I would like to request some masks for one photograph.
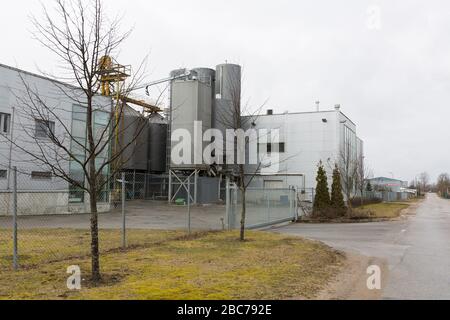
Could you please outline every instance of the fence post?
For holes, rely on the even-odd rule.
[[[228,227],[228,231],[230,231],[232,230],[231,221],[231,208],[230,203],[231,205],[230,199],[231,201],[230,186],[230,181],[229,177],[226,177],[225,195],[226,207],[226,215]]]
[[[136,178],[136,171],[134,171],[133,174],[133,189],[132,187],[133,193],[133,198],[131,199],[135,200],[135,194]]]
[[[170,205],[172,202],[172,170],[169,170],[169,174],[168,189],[168,204]]]
[[[121,181],[122,185],[122,246],[124,250],[126,247],[126,214],[125,210],[126,194],[126,180],[125,182],[126,177],[125,172],[122,172],[122,177]]]
[[[18,271],[18,231],[17,214],[18,209],[17,200],[17,167],[13,167],[13,266],[14,270]]]
[[[191,232],[191,178],[189,175],[188,180],[188,194],[187,198],[188,214],[188,233],[190,236]]]
[[[295,197],[296,199],[296,192],[295,188],[292,188],[290,191],[290,206],[291,212],[293,216],[295,222],[299,221],[298,220],[298,214],[297,216],[298,210],[297,212]]]

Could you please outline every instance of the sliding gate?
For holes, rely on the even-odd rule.
[[[298,217],[297,198],[297,192],[295,188],[274,189],[248,188],[245,194],[246,202],[246,229],[255,229],[292,221],[297,221]],[[230,229],[240,228],[242,208],[242,195],[240,190],[234,185],[228,185],[226,191],[227,196],[226,198],[227,224]]]

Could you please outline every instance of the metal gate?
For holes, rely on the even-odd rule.
[[[298,215],[297,190],[294,188],[248,188],[245,193],[246,203],[246,222],[245,224],[247,229],[255,229],[292,221],[298,221]],[[242,193],[236,185],[232,184],[227,184],[226,193],[226,201],[227,223],[229,229],[235,229],[240,227],[242,208]]]

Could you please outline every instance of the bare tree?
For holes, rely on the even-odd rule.
[[[428,190],[430,179],[429,174],[426,172],[422,172],[419,176],[419,193],[424,192],[425,192]]]
[[[355,186],[358,191],[359,191],[361,199],[361,206],[364,205],[364,193],[368,179],[370,179],[373,175],[372,171],[365,161],[365,157],[361,154],[357,156],[355,166],[356,164],[356,175]]]
[[[224,106],[220,106],[220,113],[216,113],[216,126],[224,130],[232,130],[235,132],[241,132],[244,136],[236,137],[238,142],[236,146],[234,143],[231,145],[226,144],[224,151],[226,155],[231,150],[235,157],[232,159],[224,157],[224,168],[221,173],[229,177],[236,183],[240,191],[241,201],[240,240],[245,242],[245,230],[247,207],[246,208],[247,191],[252,182],[260,170],[264,165],[260,158],[257,159],[257,164],[249,165],[243,159],[248,160],[247,153],[251,153],[249,146],[258,143],[258,136],[245,135],[243,130],[252,129],[261,112],[265,105],[265,103],[260,106],[255,110],[251,110],[248,103],[242,105],[242,98],[241,75],[231,73],[231,77],[225,80],[224,86],[227,88],[227,96],[222,96]],[[243,143],[239,143],[239,139],[243,139]]]
[[[57,100],[47,98],[48,93],[40,92],[38,88],[29,83],[27,74],[20,74],[24,89],[15,93],[20,114],[25,123],[22,127],[22,138],[13,140],[14,147],[26,154],[30,161],[51,171],[54,176],[67,182],[70,186],[88,194],[91,217],[90,231],[91,235],[92,281],[97,282],[101,279],[99,255],[98,220],[98,211],[97,206],[99,197],[109,182],[108,168],[113,176],[127,160],[122,158],[123,152],[132,146],[145,127],[146,122],[140,119],[128,126],[121,124],[129,94],[142,80],[144,62],[140,65],[135,74],[126,85],[124,79],[114,85],[103,82],[105,63],[113,64],[111,57],[118,54],[119,47],[131,32],[120,33],[120,19],[109,20],[105,15],[105,11],[102,0],[94,0],[87,2],[80,0],[73,1],[55,0],[56,8],[52,15],[43,5],[43,19],[31,18],[34,28],[34,37],[38,41],[58,58],[63,72],[61,77],[52,76]],[[82,141],[74,135],[71,125],[67,120],[72,118],[72,113],[85,120],[85,129],[86,139]],[[132,138],[124,143],[120,143],[117,137],[132,127]],[[65,99],[71,101],[73,106],[77,106],[77,111],[67,110],[60,102]],[[69,162],[78,168],[77,174],[70,170]],[[116,98],[101,97],[100,92]],[[111,144],[114,151],[110,154]],[[27,143],[34,146],[29,148]]]
[[[439,175],[436,186],[437,190],[437,191],[440,195],[441,196],[447,195],[447,197],[450,190],[450,175],[447,173],[443,173]]]
[[[339,152],[338,157],[338,167],[341,174],[341,179],[342,183],[343,191],[346,197],[347,205],[349,210],[352,210],[352,200],[354,199],[358,184],[358,158],[355,150],[350,140],[346,140],[344,144]]]

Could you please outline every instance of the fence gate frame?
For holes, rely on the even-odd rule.
[[[302,191],[292,186],[288,188],[278,189],[276,190],[282,190],[284,191],[289,190],[289,208],[286,209],[289,210],[289,217],[279,219],[275,219],[270,222],[270,216],[266,222],[260,223],[252,225],[247,225],[247,222],[245,228],[248,230],[257,229],[271,226],[276,225],[287,222],[297,222],[299,218],[298,209],[299,209],[299,205],[297,197],[299,192]],[[230,179],[228,177],[226,180],[226,209],[227,229],[230,231],[235,229],[235,222],[236,213],[238,210],[238,193],[239,187],[234,183],[230,183]],[[246,190],[261,190],[264,194],[267,199],[266,192],[272,190],[276,189],[253,188],[249,188]],[[267,209],[270,210],[270,207]]]
[[[169,170],[169,183],[168,202],[170,205],[174,201],[181,190],[184,189],[186,192],[191,202],[195,205],[197,204],[198,180],[199,175],[200,171],[196,169],[187,176],[183,176],[179,175],[173,170]],[[191,193],[190,182],[192,177],[194,177],[194,194],[193,197]],[[173,178],[179,181],[180,185],[173,193],[174,187]]]

